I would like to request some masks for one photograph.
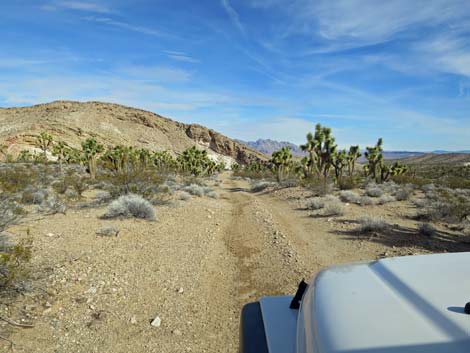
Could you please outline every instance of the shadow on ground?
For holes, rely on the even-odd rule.
[[[419,234],[416,228],[406,227],[397,225],[393,225],[388,229],[381,232],[374,232],[367,234],[362,234],[357,230],[334,230],[329,233],[342,236],[349,240],[368,241],[378,243],[390,247],[415,247],[434,252],[438,251],[461,252],[470,251],[470,239],[466,236],[453,234],[443,231],[437,231],[433,236]],[[357,223],[356,221],[348,220],[349,223]]]

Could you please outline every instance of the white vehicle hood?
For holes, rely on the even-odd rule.
[[[340,266],[327,269],[319,273],[304,296],[301,311],[298,318],[297,353],[360,353],[459,353],[470,352],[470,316],[464,313],[464,305],[470,301],[470,253],[413,256],[385,259],[371,263]]]

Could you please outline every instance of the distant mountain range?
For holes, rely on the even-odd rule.
[[[269,139],[259,139],[255,141],[245,141],[239,140],[237,141],[244,144],[269,156],[275,151],[279,150],[283,147],[287,146],[291,147],[292,155],[298,156],[302,156],[307,155],[300,148],[299,146],[290,142],[282,141],[277,141]],[[384,159],[389,160],[401,159],[426,155],[431,154],[437,155],[450,154],[466,154],[470,153],[470,150],[454,151],[437,150],[430,152],[408,151],[383,151]],[[366,161],[363,155],[359,160],[360,163]]]

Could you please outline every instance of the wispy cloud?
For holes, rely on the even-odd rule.
[[[192,73],[186,70],[171,67],[159,66],[123,66],[116,70],[122,73],[128,77],[136,80],[145,81],[165,82],[170,83],[182,83],[187,82],[190,80]]]
[[[240,20],[239,15],[236,11],[231,5],[229,0],[221,0],[221,3],[224,9],[232,22],[239,31],[245,35],[246,33],[245,28],[242,24]]]
[[[167,56],[168,57],[174,60],[183,62],[194,63],[199,63],[200,61],[187,54],[187,53],[175,51],[165,50],[167,51],[164,51]]]
[[[106,13],[110,13],[114,12],[110,8],[106,6],[101,3],[89,1],[69,0],[57,0],[59,1],[54,1],[46,4],[42,6],[42,9],[47,11],[66,10],[73,10],[90,12],[101,13],[105,14]]]
[[[174,37],[174,36],[166,32],[147,27],[134,25],[127,22],[117,20],[107,17],[102,17],[90,16],[88,17],[84,17],[83,19],[88,21],[119,28],[130,31],[147,35],[163,38]]]

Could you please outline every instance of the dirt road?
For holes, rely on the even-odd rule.
[[[198,198],[168,206],[157,206],[157,221],[117,220],[99,220],[105,209],[88,208],[69,211],[66,215],[56,215],[15,226],[10,231],[21,236],[30,233],[34,240],[33,287],[30,293],[7,306],[3,305],[1,314],[17,320],[34,323],[34,329],[20,329],[4,324],[0,330],[15,343],[14,352],[110,352],[236,352],[238,345],[238,325],[241,306],[262,296],[294,293],[299,280],[310,276],[324,266],[339,262],[375,258],[380,248],[369,247],[360,249],[361,244],[329,234],[328,222],[316,220],[296,210],[293,206],[270,195],[248,193],[249,184],[226,176],[217,190],[220,194],[220,199]],[[104,225],[112,225],[121,229],[118,237],[97,237],[95,231]],[[149,323],[158,316],[162,324],[156,328]],[[8,343],[0,343],[0,350],[8,348]]]

